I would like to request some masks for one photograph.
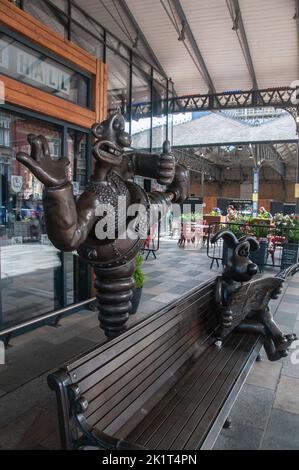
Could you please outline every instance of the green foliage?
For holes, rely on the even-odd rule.
[[[267,238],[268,234],[269,234],[269,230],[268,226],[259,226],[258,224],[256,225],[250,226],[250,232],[257,238]]]
[[[244,216],[240,219],[243,223],[250,224],[253,222],[253,216],[249,215],[245,215],[247,216]]]
[[[273,221],[275,225],[275,234],[279,236],[283,236],[287,238],[288,242],[293,243],[299,243],[299,220],[294,214],[288,215],[283,215],[282,213],[278,213],[274,215]]]
[[[229,230],[235,234],[237,238],[241,237],[242,236],[242,232],[241,229],[242,223],[230,223],[228,226],[228,230]]]
[[[182,213],[181,216],[181,221],[183,222],[187,222],[191,221],[192,222],[196,222],[196,221],[201,219],[201,214],[198,212],[191,212],[189,213]]]
[[[221,214],[221,210],[217,207],[215,208],[209,212],[210,213],[206,215],[216,216],[220,216]]]
[[[269,220],[270,218],[269,212],[264,208],[260,208],[260,211],[258,215],[258,218],[264,220]]]
[[[297,229],[291,230],[288,232],[288,236],[287,236],[289,244],[290,243],[299,243],[299,226]]]
[[[143,263],[143,258],[141,254],[138,254],[135,259],[135,270],[133,274],[134,281],[135,283],[135,287],[139,289],[140,288],[142,288],[144,284],[145,278],[144,272],[142,271],[141,266]]]

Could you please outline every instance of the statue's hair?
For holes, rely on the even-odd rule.
[[[216,243],[221,237],[225,241],[229,248],[234,249],[239,245],[245,241],[249,242],[251,251],[256,251],[258,250],[260,245],[259,244],[255,237],[245,235],[238,239],[233,232],[227,230],[223,230],[218,232],[212,237],[211,242],[212,244]]]
[[[253,251],[257,251],[259,249],[260,245],[256,238],[255,238],[251,236],[244,236],[239,239],[239,243],[241,243],[247,241],[249,242],[250,246],[250,250]]]
[[[217,232],[213,237],[212,236],[211,243],[216,243],[221,237],[225,241],[229,248],[233,249],[237,246],[239,242],[237,238],[234,233],[227,230]]]

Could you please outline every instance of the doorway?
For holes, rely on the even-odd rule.
[[[68,176],[73,185],[74,197],[78,198],[85,187],[89,170],[88,156],[89,142],[89,131],[85,129],[72,128],[68,124],[46,119],[33,113],[26,113],[0,107],[0,266],[1,280],[0,293],[0,330],[23,322],[36,316],[53,311],[89,297],[90,289],[90,276],[89,269],[78,257],[75,253],[65,253],[56,249],[47,237],[42,199],[43,185],[22,165],[16,159],[16,155],[19,151],[30,152],[30,147],[27,141],[27,135],[31,133],[44,135],[48,139],[51,156],[54,160],[66,155],[69,159]]]

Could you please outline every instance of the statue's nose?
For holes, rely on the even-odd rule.
[[[123,132],[118,135],[118,144],[119,144],[123,147],[130,147],[131,143],[131,139],[130,135],[126,132]]]
[[[255,276],[253,275],[257,274],[258,268],[256,264],[255,263],[251,263],[249,265],[248,263],[247,269],[247,273],[251,276]]]

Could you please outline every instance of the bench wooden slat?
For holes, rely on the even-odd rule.
[[[190,397],[197,402],[203,395],[210,384],[210,380],[217,376],[227,362],[232,353],[238,345],[240,340],[234,337],[227,342],[229,346],[223,348],[220,356],[217,348],[211,347],[217,350],[215,367],[206,369],[206,373],[201,373],[203,368],[200,359],[189,367],[192,372],[189,376],[189,380],[179,380],[177,383],[177,392],[175,398],[175,409],[167,406],[165,414],[161,419],[153,421],[153,424],[142,437],[137,439],[136,442],[149,448],[155,448],[159,445],[160,441],[164,442],[167,438],[171,440],[171,435],[174,431],[174,424],[178,433],[184,422],[184,416],[192,414],[195,406],[190,401]],[[210,355],[207,362],[210,366]]]
[[[160,388],[163,383],[194,353],[196,340],[196,335],[189,332],[186,336],[184,344],[179,343],[175,351],[171,351],[171,354],[167,354],[167,359],[158,366],[155,370],[151,370],[149,376],[134,389],[130,392],[129,402],[120,402],[116,404],[111,412],[99,420],[99,413],[97,413],[88,419],[90,423],[95,422],[99,428],[100,427],[106,432],[115,434],[124,420],[128,420],[130,416],[134,413],[137,402],[139,403],[139,407],[143,407],[148,397],[152,395],[155,391]],[[145,370],[145,374],[146,376],[149,372]],[[111,418],[115,418],[113,422],[111,422]]]
[[[150,370],[157,360],[162,360],[162,355],[164,351],[170,350],[171,346],[178,343],[179,337],[179,333],[176,325],[168,331],[161,342],[161,338],[157,338],[154,342],[148,345],[135,356],[131,357],[127,362],[122,364],[108,376],[107,376],[96,385],[84,393],[85,398],[89,401],[88,415],[96,409],[100,407],[104,402],[111,400],[118,401],[116,396],[122,388],[129,384],[132,386],[132,380],[136,379],[137,376],[145,370]],[[209,313],[205,311],[204,316],[200,321],[198,326],[206,319]],[[211,324],[211,330],[215,324]],[[195,323],[195,319],[193,319],[194,325]]]
[[[198,288],[194,293],[191,290],[190,299],[187,294],[183,300],[174,302],[160,311],[152,315],[147,319],[142,321],[120,336],[97,348],[92,350],[83,356],[76,359],[70,364],[66,364],[65,368],[69,373],[71,377],[75,374],[74,383],[82,380],[87,374],[87,369],[91,372],[97,369],[99,356],[101,354],[101,365],[111,361],[115,357],[124,352],[128,347],[128,343],[132,344],[132,335],[136,341],[147,336],[151,332],[157,329],[169,320],[173,313],[173,308],[177,308],[181,309],[184,304],[186,308],[191,304],[195,302],[199,298],[203,298],[211,299],[213,291],[213,280],[209,280]]]
[[[136,428],[136,423],[143,427],[143,422],[149,415],[149,413],[144,414],[144,410],[151,410],[157,406],[164,397],[168,394],[169,390],[173,390],[176,386],[178,376],[176,372],[149,398],[144,405],[142,410],[138,409],[129,421],[124,422],[121,428],[117,432],[117,437],[124,439]],[[210,354],[210,350],[209,346],[213,344],[215,340],[213,332],[200,344],[195,344],[196,351],[190,360],[185,362],[179,369],[179,376],[184,376],[184,375],[189,373],[190,369],[190,362],[192,362],[194,356],[194,361],[199,355],[201,359],[205,360],[205,351],[208,351],[207,356]],[[153,415],[150,413],[151,417]]]
[[[193,345],[197,338],[196,332],[189,332],[180,338],[176,336],[172,337],[172,341],[169,345],[167,344],[161,345],[157,356],[152,354],[148,358],[147,363],[131,370],[132,373],[129,377],[125,376],[122,384],[112,385],[112,394],[114,385],[115,388],[113,396],[109,395],[109,391],[104,393],[106,399],[102,400],[102,394],[96,399],[90,403],[87,416],[88,418],[95,412],[102,417],[115,407],[115,403],[121,404],[125,398],[127,403],[123,403],[124,407],[128,406],[132,400],[127,396],[136,389],[136,386],[141,384],[167,360],[178,350]],[[137,374],[133,374],[135,370]],[[127,380],[130,376],[131,380]],[[146,366],[148,362],[148,368]]]
[[[80,380],[77,380],[78,385],[80,386],[81,392],[85,394],[86,390],[91,391],[86,393],[86,397],[88,400],[88,394],[92,400],[93,395],[91,390],[94,385],[96,385],[108,376],[121,367],[132,358],[137,358],[134,360],[138,360],[138,355],[147,347],[156,341],[163,338],[164,342],[164,335],[167,335],[169,331],[177,327],[178,323],[181,323],[182,328],[191,328],[187,323],[187,318],[198,316],[197,322],[201,322],[201,316],[205,315],[209,304],[207,298],[207,302],[200,309],[190,310],[187,317],[181,318],[184,314],[185,308],[179,313],[176,308],[169,310],[167,318],[169,320],[146,336],[142,338],[136,343],[133,338],[130,347],[124,350],[122,354],[115,357],[110,362],[99,367],[90,374]],[[102,356],[98,357],[98,364],[103,364]],[[88,364],[87,371],[92,367]],[[75,371],[76,375],[80,372]],[[105,386],[103,386],[103,390],[105,390]],[[131,346],[133,342],[134,347]]]
[[[49,385],[57,392],[62,442],[65,447],[72,448],[72,439],[77,440],[83,430],[89,443],[91,432],[103,448],[129,448],[140,445],[149,449],[193,449],[210,445],[215,441],[215,437],[228,413],[233,399],[243,383],[262,339],[234,331],[225,339],[221,348],[215,346],[215,330],[218,326],[218,316],[214,301],[215,280],[209,280],[151,316],[139,322],[118,337],[76,359],[55,374],[50,375]],[[121,447],[123,438],[127,442]]]
[[[129,434],[128,438],[141,444],[145,444],[150,437],[158,423],[160,427],[171,413],[175,412],[177,404],[184,399],[185,394],[191,389],[194,383],[198,381],[198,376],[194,374],[194,366],[188,362],[188,373],[183,370],[178,372],[177,382],[181,375],[182,376],[179,389],[175,382],[170,390],[158,403],[147,416],[143,419],[142,423]],[[207,349],[200,355],[196,361],[196,371],[203,382],[208,379],[209,376],[213,371],[216,366],[219,359],[218,354],[218,348],[214,347]]]
[[[119,422],[122,426],[121,420],[128,420],[128,414],[136,413],[133,410],[136,405],[136,397],[140,402],[144,402],[147,398],[149,393],[152,394],[158,377],[158,388],[162,385],[162,379],[166,381],[170,374],[173,374],[182,363],[176,360],[180,358],[179,354],[183,354],[184,362],[198,349],[200,345],[214,329],[217,323],[211,315],[207,315],[206,310],[200,312],[196,303],[190,305],[185,315],[184,309],[179,315],[176,311],[177,329],[178,339],[172,348],[166,348],[165,352],[159,356],[157,360],[153,361],[152,353],[156,350],[152,343],[149,349],[151,356],[151,361],[150,365],[132,380],[128,375],[124,376],[123,386],[117,394],[107,399],[107,391],[102,390],[101,385],[101,381],[97,383],[97,390],[101,390],[98,394],[99,398],[92,400],[86,413],[89,425],[99,427],[106,432],[111,432],[111,426],[115,433]],[[140,352],[136,351],[135,347],[130,349],[134,352],[133,359],[131,363],[136,367],[140,360],[139,356]],[[172,320],[170,320],[163,335],[160,335],[163,349],[167,340],[168,329]],[[183,335],[185,330],[189,333],[192,331],[193,342],[190,340],[186,343]],[[206,316],[206,321],[203,329],[201,325],[201,313]],[[115,381],[119,380],[120,371],[115,371]],[[183,337],[182,347],[177,351],[180,345],[179,336]],[[112,387],[113,379],[105,384],[108,384]],[[194,324],[187,319],[194,319]],[[117,391],[121,387],[117,383]],[[88,392],[84,395],[88,400]],[[126,419],[122,417],[122,414],[126,415]],[[135,388],[135,384],[138,384],[138,389]],[[196,346],[191,345],[196,341]],[[101,397],[104,392],[105,398]],[[212,302],[210,296],[208,301]],[[188,348],[186,354],[184,349]],[[160,375],[164,376],[161,380]],[[125,352],[122,357],[126,355]],[[202,337],[201,341],[198,340]]]
[[[208,405],[203,401],[197,411],[197,415],[201,415],[201,419],[196,427],[188,426],[189,435],[189,439],[184,445],[184,449],[188,450],[200,448],[205,436],[208,432],[214,420],[218,414],[232,387],[235,382],[244,368],[244,363],[251,353],[258,340],[253,336],[243,338],[244,345],[239,352],[237,360],[234,365],[230,364],[228,366],[228,374],[226,378],[222,383],[220,387],[218,383],[215,383],[209,394],[210,404]],[[174,449],[181,443],[176,441],[171,448]],[[198,436],[202,436],[199,441]]]
[[[209,382],[208,386],[203,388],[203,392],[200,401],[194,400],[194,405],[192,408],[192,414],[187,415],[179,434],[174,439],[170,440],[171,436],[167,436],[167,438],[160,442],[158,448],[161,448],[166,445],[168,449],[184,449],[193,432],[196,437],[196,449],[199,443],[203,438],[203,436],[200,432],[195,433],[196,429],[200,430],[199,423],[208,407],[212,406],[212,399],[216,393],[220,390],[224,382],[229,376],[231,370],[241,357],[243,360],[244,354],[244,347],[248,341],[248,337],[243,337],[238,344],[238,345],[229,357],[219,376],[214,376],[213,378],[209,378]]]

